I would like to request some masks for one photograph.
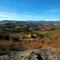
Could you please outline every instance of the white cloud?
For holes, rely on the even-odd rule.
[[[25,14],[19,14],[11,12],[0,11],[0,20],[40,20],[44,17],[38,16],[31,15]]]
[[[49,10],[44,11],[47,12],[51,12],[49,13],[53,12],[57,12],[60,11],[60,9],[51,9]]]

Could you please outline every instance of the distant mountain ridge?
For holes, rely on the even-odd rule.
[[[42,27],[47,26],[51,26],[60,27],[60,21],[17,21],[11,20],[13,21],[6,20],[2,20],[4,21],[0,21],[0,30],[11,30],[9,31],[16,30],[23,30],[29,28],[29,27],[33,27],[34,28],[39,26],[40,27],[44,26]]]

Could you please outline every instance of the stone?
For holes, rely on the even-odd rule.
[[[32,49],[20,52],[14,52],[6,55],[0,56],[0,60],[60,60],[60,52],[59,54],[60,51],[54,50],[56,49],[46,48],[42,48],[38,49]]]

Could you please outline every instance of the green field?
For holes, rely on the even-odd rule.
[[[48,31],[45,33],[44,34],[45,37],[50,37],[60,32],[60,28],[59,28],[57,29],[56,29]]]

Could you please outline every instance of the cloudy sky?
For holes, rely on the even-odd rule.
[[[23,21],[30,20],[34,20],[32,21],[41,20],[54,21],[60,20],[60,0],[0,0],[0,20],[18,20],[22,21],[25,20]]]

